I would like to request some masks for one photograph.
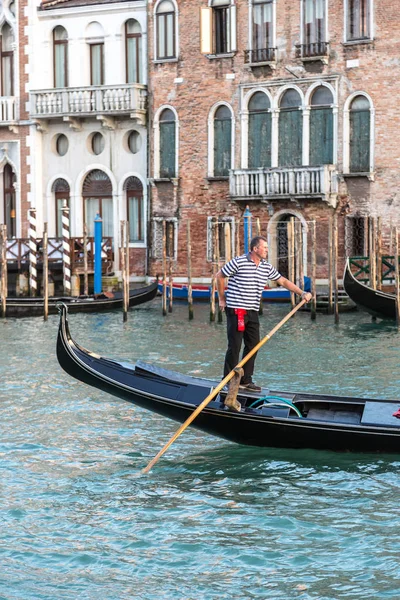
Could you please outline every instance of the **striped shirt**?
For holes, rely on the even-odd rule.
[[[266,260],[262,259],[258,266],[252,261],[250,253],[233,258],[220,269],[225,277],[229,277],[228,286],[226,293],[226,306],[229,308],[240,308],[250,310],[259,310],[261,297],[262,292],[268,280],[278,280],[282,275],[269,263]]]

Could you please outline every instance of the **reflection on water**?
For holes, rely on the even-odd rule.
[[[74,381],[60,370],[55,355],[57,316],[45,323],[31,319],[0,321],[1,473],[0,598],[24,600],[85,599],[270,599],[353,599],[398,598],[398,513],[400,458],[395,455],[371,455],[241,447],[189,429],[175,442],[149,475],[141,475],[141,470],[175,431],[176,424]],[[297,314],[268,342],[257,358],[257,382],[277,388],[377,397],[400,398],[398,329],[359,313],[348,313],[336,327],[331,316],[321,316],[313,323],[307,314]],[[225,325],[208,323],[208,306],[195,306],[195,320],[188,323],[186,306],[174,306],[174,313],[163,319],[158,300],[131,312],[128,323],[123,325],[121,313],[70,316],[71,332],[78,342],[92,350],[132,363],[138,358],[184,372],[220,378],[225,347]],[[288,312],[288,305],[269,306],[261,318],[264,335]]]

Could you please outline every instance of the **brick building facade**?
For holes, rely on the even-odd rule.
[[[160,272],[162,220],[166,220],[175,240],[167,251],[175,256],[175,274],[183,277],[187,274],[186,222],[192,222],[193,275],[198,278],[210,276],[212,251],[211,217],[221,220],[220,233],[230,227],[231,249],[220,244],[221,254],[236,252],[235,231],[239,227],[243,249],[243,212],[248,205],[253,217],[253,235],[258,218],[261,232],[269,237],[270,257],[284,271],[287,252],[286,221],[292,216],[302,224],[306,274],[310,260],[309,225],[315,219],[317,232],[317,279],[326,279],[328,266],[328,224],[331,214],[338,213],[340,270],[346,255],[367,250],[368,236],[363,225],[365,216],[382,216],[384,241],[388,244],[391,225],[399,225],[398,165],[400,154],[395,134],[399,129],[399,113],[394,99],[399,88],[399,61],[400,29],[395,1],[389,0],[252,0],[212,0],[208,2],[160,0],[148,3],[150,145],[149,162],[151,199],[152,273]]]

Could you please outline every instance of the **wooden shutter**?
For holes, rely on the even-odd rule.
[[[235,5],[231,5],[229,11],[229,16],[230,38],[230,44],[229,51],[233,52],[237,50],[237,44],[236,21],[236,7]]]
[[[160,178],[168,178],[175,177],[175,122],[160,122]]]
[[[312,109],[310,116],[310,157],[309,161],[311,166],[315,166],[333,163],[333,114],[331,108],[320,108],[316,109]]]
[[[302,162],[302,112],[296,109],[294,110],[281,110],[279,117],[279,166],[301,166]]]
[[[200,7],[200,35],[201,49],[201,53],[206,54],[212,54],[212,7]]]
[[[369,172],[370,168],[370,114],[369,110],[361,110],[359,111],[350,111],[350,172]]]
[[[214,119],[214,176],[229,176],[229,171],[231,167],[231,119]]]
[[[265,113],[249,114],[248,154],[248,168],[271,167],[271,113]]]

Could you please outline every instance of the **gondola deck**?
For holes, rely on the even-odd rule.
[[[345,450],[376,452],[400,452],[400,420],[392,415],[399,410],[400,400],[381,400],[316,394],[283,392],[271,389],[263,389],[261,393],[255,394],[240,389],[238,397],[243,409],[239,413],[229,411],[224,405],[226,390],[222,392],[202,410],[193,423],[194,428],[236,443],[259,446]],[[62,305],[57,345],[57,357],[62,368],[73,377],[87,384],[161,415],[183,423],[219,382],[181,374],[139,361],[133,365],[102,357],[79,346],[72,338],[69,330],[66,307]],[[283,403],[289,400],[301,415],[297,415],[292,407]]]

